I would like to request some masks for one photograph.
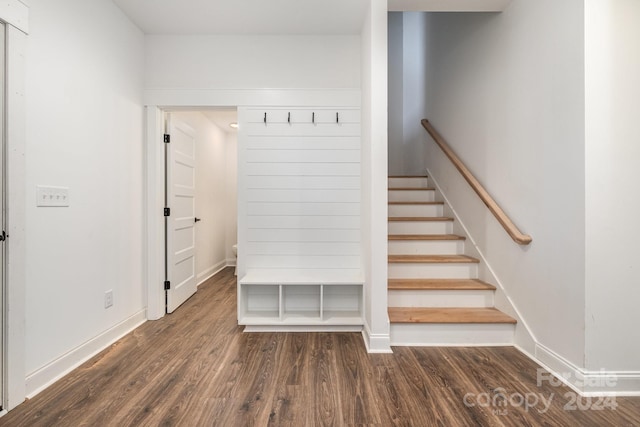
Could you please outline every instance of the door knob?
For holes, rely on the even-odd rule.
[[[201,219],[196,217],[194,218],[194,222],[198,222],[202,220]]]

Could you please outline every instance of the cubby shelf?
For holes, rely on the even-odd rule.
[[[238,296],[238,321],[240,325],[263,326],[363,326],[362,305],[362,294],[363,282],[359,276],[349,278],[325,277],[312,278],[284,272],[277,274],[259,274],[250,272],[239,281]]]

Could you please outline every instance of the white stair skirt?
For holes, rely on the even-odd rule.
[[[514,329],[514,324],[436,324],[402,323],[392,323],[390,333],[392,346],[500,346],[513,345]]]
[[[453,255],[461,253],[464,241],[460,240],[390,240],[388,244],[388,255],[415,255],[419,254],[428,255]]]
[[[400,263],[389,263],[388,270],[388,277],[392,279],[395,278],[424,278],[443,279],[447,278],[460,279],[476,278],[477,274],[477,264],[469,263],[456,264],[452,263],[414,263],[410,264]]]
[[[491,307],[494,303],[494,291],[490,290],[388,290],[388,305],[391,307]]]
[[[443,205],[439,204],[418,204],[421,202],[416,202],[416,204],[390,204],[388,210],[388,215],[391,217],[410,217],[433,216],[443,216]]]

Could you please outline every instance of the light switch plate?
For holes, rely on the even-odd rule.
[[[69,207],[69,187],[37,186],[37,206],[42,207]]]

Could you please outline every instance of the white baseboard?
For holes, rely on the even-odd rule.
[[[629,397],[640,397],[640,371],[608,371],[604,370],[596,371],[586,370],[578,367],[574,364],[541,344],[537,343],[534,356],[520,348],[519,350],[545,369],[563,383],[581,396],[589,397],[602,396]],[[543,381],[549,381],[549,377],[544,377]]]
[[[212,277],[223,269],[229,265],[226,259],[225,259],[210,267],[197,275],[197,286],[199,286],[207,280]]]
[[[46,388],[124,336],[147,321],[146,310],[145,308],[99,335],[63,355],[35,371],[27,375],[26,380],[26,398],[32,398]]]
[[[359,332],[362,330],[362,326],[358,325],[245,325],[243,332],[248,333],[281,332],[285,333],[306,332]]]
[[[372,334],[369,329],[368,325],[365,324],[362,330],[362,334],[364,343],[366,347],[368,353],[392,353],[390,342],[390,334]]]

